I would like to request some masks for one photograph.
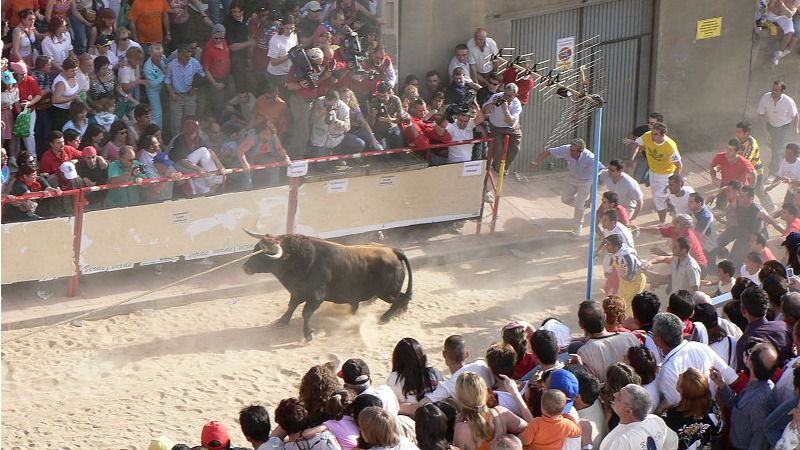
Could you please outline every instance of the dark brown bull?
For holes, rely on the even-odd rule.
[[[287,326],[297,306],[305,302],[302,314],[304,321],[303,328],[305,339],[312,340],[314,331],[309,323],[314,311],[325,301],[351,305],[351,311],[355,314],[360,303],[377,297],[392,305],[382,316],[382,321],[386,322],[396,315],[405,311],[412,296],[412,275],[409,261],[401,250],[377,244],[347,246],[321,239],[295,234],[277,236],[261,235],[246,231],[247,234],[260,240],[253,250],[261,252],[248,258],[243,267],[245,273],[272,273],[290,293],[290,302],[287,310],[277,322]],[[407,271],[408,283],[406,293],[401,292]]]

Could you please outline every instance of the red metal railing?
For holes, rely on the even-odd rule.
[[[179,182],[216,175],[241,173],[280,167],[287,167],[292,163],[282,162],[275,162],[264,164],[254,164],[247,168],[229,168],[217,172],[180,174],[179,178],[164,177],[140,179],[135,182],[116,183],[59,191],[46,191],[30,193],[12,197],[2,196],[2,205],[24,201],[58,197],[73,197],[73,214],[75,218],[73,226],[73,261],[75,268],[69,283],[68,296],[75,296],[78,292],[80,272],[80,256],[86,199],[88,193],[138,186],[145,186],[168,182]],[[457,145],[489,142],[489,152],[484,183],[484,191],[487,185],[494,191],[495,198],[492,207],[491,232],[494,232],[499,208],[499,202],[504,175],[503,173],[507,156],[507,141],[505,147],[500,165],[501,171],[497,176],[490,170],[493,156],[494,138],[487,137],[441,144],[435,144],[422,148],[407,147],[377,151],[368,151],[351,154],[325,156],[293,161],[294,163],[306,161],[310,164],[326,162],[359,159],[373,156],[397,154],[408,154],[416,152],[425,152],[427,161],[431,161],[431,151]],[[302,177],[292,177],[289,183],[290,190],[288,204],[286,232],[290,233],[294,231],[299,188],[302,183]],[[481,233],[481,221],[479,221],[476,232]],[[481,218],[485,210],[482,201]]]

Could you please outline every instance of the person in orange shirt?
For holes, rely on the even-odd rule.
[[[9,28],[14,28],[18,26],[22,19],[19,13],[26,9],[31,9],[36,15],[39,20],[43,20],[45,18],[39,12],[39,2],[36,0],[4,0],[2,6],[2,11],[3,15],[8,21]]]
[[[128,15],[131,31],[133,39],[141,44],[167,43],[171,40],[170,29],[170,24],[168,14],[170,7],[166,0],[136,0],[133,5]]]
[[[577,424],[574,418],[565,412],[567,399],[564,393],[556,389],[549,389],[542,394],[541,402],[542,416],[533,419],[519,436],[525,450],[560,450],[564,445],[565,439],[581,437],[582,433],[581,427]]]
[[[289,115],[290,114],[288,104],[279,96],[278,87],[270,83],[267,83],[264,94],[258,97],[254,107],[250,116],[250,127],[269,120],[274,124],[281,139],[284,140],[288,131]]]

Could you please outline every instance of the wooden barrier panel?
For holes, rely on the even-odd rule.
[[[175,261],[180,257],[191,259],[251,250],[255,241],[243,232],[242,227],[260,233],[281,234],[285,231],[289,192],[288,185],[274,188],[144,205],[87,212],[84,219],[81,254],[81,268],[83,274],[129,268],[135,263],[150,264]]]
[[[410,225],[476,217],[480,214],[485,168],[485,160],[431,167],[424,169],[303,184],[299,190],[295,232],[327,238]]]
[[[73,253],[73,221],[70,217],[28,222],[2,224],[2,284],[24,281],[33,281],[71,276],[74,272]]]

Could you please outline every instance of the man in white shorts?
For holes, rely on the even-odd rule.
[[[782,58],[792,53],[798,41],[796,30],[797,24],[800,20],[797,18],[793,19],[800,7],[800,0],[770,0],[768,6],[766,17],[767,21],[776,23],[783,30],[783,37],[778,50],[774,52],[773,63],[777,66]]]
[[[677,145],[667,134],[667,125],[659,122],[652,125],[650,130],[635,140],[636,145],[631,156],[631,162],[635,160],[640,151],[645,152],[650,170],[650,187],[653,200],[661,225],[666,225],[667,205],[667,188],[669,177],[674,174],[680,174],[682,167],[681,159]]]

